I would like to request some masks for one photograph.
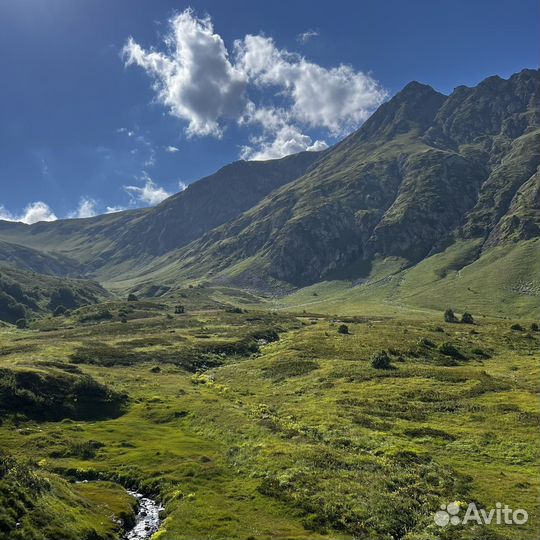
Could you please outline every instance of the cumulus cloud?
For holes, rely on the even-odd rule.
[[[341,135],[356,127],[368,117],[374,108],[382,103],[387,94],[373,78],[346,65],[327,69],[283,49],[278,49],[271,37],[248,35],[242,41],[235,41],[237,63],[258,86],[276,86],[291,100],[291,114],[295,119],[312,127],[328,128],[333,136]]]
[[[303,151],[315,151],[322,150],[328,147],[327,143],[322,140],[313,141],[311,137],[305,134],[297,127],[290,123],[289,114],[283,109],[262,108],[258,109],[253,106],[248,110],[246,115],[241,122],[249,124],[259,124],[263,133],[259,136],[251,136],[249,145],[242,146],[240,158],[251,160],[261,160],[274,159]]]
[[[252,139],[256,146],[243,146],[241,153],[242,159],[257,160],[264,160],[280,158],[287,155],[304,151],[317,151],[322,150],[328,147],[327,143],[320,140],[312,141],[311,137],[302,133],[295,126],[285,125],[275,133],[273,137],[269,139],[262,138],[258,139]]]
[[[75,211],[69,213],[67,217],[70,218],[85,218],[92,217],[97,215],[96,206],[96,201],[87,197],[83,197],[80,201],[79,205]]]
[[[310,29],[302,33],[297,36],[297,41],[304,44],[306,43],[313,38],[319,36],[319,32]]]
[[[154,183],[149,177],[145,177],[145,184],[143,187],[128,185],[124,186],[124,190],[130,195],[135,202],[141,202],[152,206],[157,205],[172,194],[168,192],[163,188]]]
[[[192,10],[188,9],[172,18],[170,22],[170,32],[166,39],[167,52],[159,52],[155,50],[145,50],[130,37],[123,50],[127,65],[134,64],[143,68],[154,80],[154,86],[159,101],[169,108],[171,114],[188,122],[187,135],[208,135],[221,136],[222,132],[219,122],[221,118],[234,118],[241,113],[244,104],[245,76],[230,62],[227,50],[221,37],[214,32],[210,17],[198,18],[194,16]]]
[[[278,157],[302,150],[326,148],[326,141],[316,139],[311,130],[336,138],[356,129],[386,97],[387,93],[372,76],[345,64],[327,68],[312,62],[300,55],[278,47],[272,38],[262,35],[247,35],[235,41],[230,54],[220,35],[215,32],[209,16],[199,18],[190,8],[169,20],[169,31],[164,40],[163,50],[145,49],[132,38],[128,40],[123,50],[126,65],[135,65],[144,69],[153,80],[157,101],[169,109],[170,114],[187,122],[187,136],[222,136],[228,120],[233,121],[249,130],[250,145],[242,147],[241,156],[251,159]],[[297,37],[304,43],[318,34],[313,30],[309,30]],[[259,129],[260,133],[254,136],[253,129]]]
[[[187,189],[188,185],[182,181],[179,181],[178,184],[179,191],[185,191],[183,190]]]
[[[54,221],[58,219],[57,217],[51,209],[46,203],[39,201],[28,204],[20,215],[15,215],[6,210],[1,204],[0,207],[0,219],[7,221],[22,222],[27,224],[31,224],[43,221]]]

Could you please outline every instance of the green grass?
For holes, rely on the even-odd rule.
[[[537,462],[539,448],[537,385],[539,371],[537,363],[538,333],[528,331],[532,319],[506,320],[479,316],[477,325],[443,323],[441,312],[399,309],[399,320],[389,310],[369,316],[369,304],[356,316],[294,315],[249,309],[247,314],[205,309],[171,317],[175,300],[109,304],[91,309],[110,309],[114,319],[81,323],[77,313],[36,323],[31,330],[0,329],[0,368],[92,377],[113,392],[130,397],[124,414],[110,419],[46,421],[5,410],[0,427],[0,447],[40,478],[48,478],[55,488],[40,497],[42,514],[24,510],[27,538],[83,538],[93,529],[99,538],[114,538],[119,532],[110,515],[130,517],[130,500],[120,486],[135,487],[164,501],[166,517],[158,537],[163,540],[202,538],[352,538],[356,536],[411,539],[442,538],[431,517],[442,502],[473,500],[489,508],[498,501],[528,510],[531,519],[526,527],[490,526],[488,532],[474,528],[447,530],[445,538],[479,538],[491,533],[517,540],[533,536],[539,523]],[[381,371],[371,367],[372,356],[386,350],[395,369]],[[197,357],[212,358],[217,363],[193,368],[185,359],[189,350]],[[33,516],[47,515],[52,528],[41,534]],[[127,304],[134,304],[126,324],[117,320],[117,311]],[[448,342],[461,353],[458,359],[447,356],[439,346]],[[130,362],[110,362],[110,350]],[[349,336],[337,332],[343,321],[349,326]],[[33,486],[21,486],[24,494],[33,497]],[[526,330],[516,332],[509,327],[518,321]],[[80,349],[92,353],[80,361]],[[336,283],[325,285],[334,295]],[[73,480],[92,480],[84,485]]]

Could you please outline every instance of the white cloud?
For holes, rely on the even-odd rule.
[[[22,214],[18,215],[15,215],[6,210],[1,204],[0,207],[0,220],[22,222],[27,224],[31,224],[43,221],[54,221],[58,219],[54,213],[46,203],[39,201],[30,203],[26,206]]]
[[[122,206],[118,205],[119,206],[107,206],[106,208],[106,212],[107,214],[119,212],[125,210],[126,210],[126,208]]]
[[[179,191],[184,191],[188,186],[187,184],[181,181],[179,181],[178,184]]]
[[[287,111],[280,109],[272,109],[268,108],[257,109],[252,105],[241,122],[248,124],[259,124],[264,132],[260,137],[252,136],[250,140],[251,146],[243,146],[241,150],[241,158],[252,160],[265,160],[278,158],[303,151],[309,151],[322,150],[328,147],[327,142],[320,140],[313,141],[311,137],[303,133],[299,128],[290,124]]]
[[[294,126],[287,125],[277,131],[272,140],[267,139],[253,140],[251,141],[257,143],[257,148],[246,146],[242,148],[241,156],[243,159],[260,160],[276,159],[287,155],[304,151],[318,151],[329,147],[325,142],[320,140],[312,141],[311,137],[302,133]]]
[[[375,107],[382,103],[387,94],[372,77],[345,65],[328,69],[311,62],[300,56],[277,48],[272,39],[264,36],[247,35],[244,40],[235,42],[237,64],[257,86],[276,86],[291,102],[291,115],[295,120],[313,127],[326,128],[335,136],[341,135],[355,128],[367,118]]]
[[[175,146],[170,145],[165,147],[165,151],[169,153],[174,153],[179,152],[179,148]]]
[[[307,30],[297,36],[297,41],[304,44],[308,42],[311,39],[320,36],[318,32],[314,30]]]
[[[169,20],[169,32],[164,39],[165,47],[163,51],[152,49],[146,50],[131,37],[123,49],[126,65],[139,65],[153,78],[157,101],[166,106],[171,114],[187,122],[187,136],[222,136],[228,119],[250,130],[250,145],[242,148],[241,156],[253,159],[265,159],[303,150],[327,147],[325,142],[305,132],[311,130],[323,131],[333,137],[341,136],[357,128],[386,97],[387,93],[372,76],[345,65],[327,68],[308,60],[302,56],[277,47],[272,38],[261,35],[247,35],[235,41],[232,56],[228,51],[221,36],[215,32],[210,17],[198,18],[188,9]],[[309,30],[297,37],[302,43],[318,35],[316,31]],[[263,132],[257,136],[252,131],[255,126]]]
[[[83,197],[80,201],[78,208],[74,211],[69,213],[67,217],[70,218],[85,218],[92,217],[97,215],[96,206],[96,201],[87,197]]]
[[[152,206],[157,205],[172,194],[168,192],[163,188],[155,184],[147,175],[144,179],[146,184],[142,187],[129,185],[124,187],[124,190],[132,197],[134,201],[138,201]]]
[[[222,132],[219,122],[221,118],[235,118],[242,111],[244,104],[245,76],[231,64],[222,38],[214,32],[210,17],[200,18],[193,16],[192,10],[188,9],[172,18],[170,22],[170,34],[166,37],[167,53],[144,49],[130,37],[123,50],[127,65],[134,64],[141,67],[154,78],[154,85],[159,101],[169,108],[171,114],[188,122],[187,135],[208,135],[221,136]]]

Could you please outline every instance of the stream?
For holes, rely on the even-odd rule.
[[[124,540],[149,540],[154,533],[158,531],[161,523],[159,514],[163,507],[150,498],[145,497],[139,492],[128,490],[130,494],[138,499],[138,509],[135,524],[130,530],[125,533]]]

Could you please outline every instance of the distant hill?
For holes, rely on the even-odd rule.
[[[29,319],[36,316],[52,313],[60,306],[62,310],[77,308],[84,305],[95,304],[111,296],[108,292],[96,282],[69,278],[48,276],[14,267],[0,261],[0,320],[14,324],[20,319]]]
[[[0,240],[44,251],[51,257],[61,257],[79,263],[85,275],[100,277],[107,276],[117,277],[125,268],[132,269],[132,261],[140,263],[186,245],[211,229],[239,216],[277,188],[304,174],[321,156],[321,152],[303,152],[282,159],[259,162],[239,161],[224,167],[214,174],[198,181],[153,208],[126,211],[83,219],[72,219],[37,223],[33,225],[0,221]],[[46,273],[45,269],[31,268]],[[0,261],[3,256],[0,246]]]

